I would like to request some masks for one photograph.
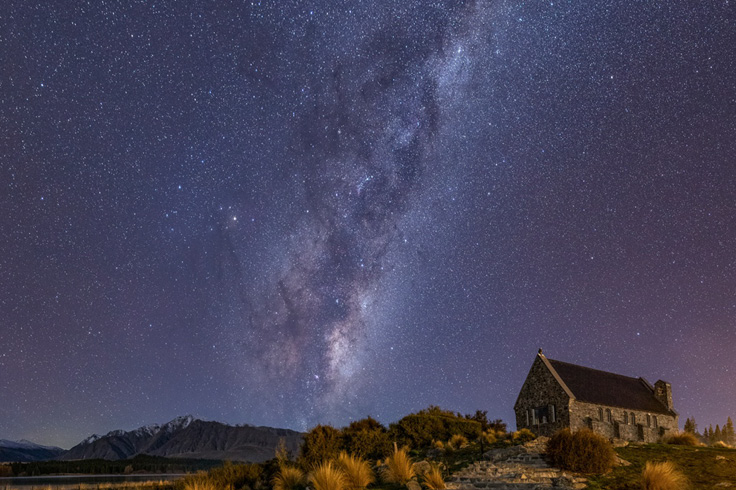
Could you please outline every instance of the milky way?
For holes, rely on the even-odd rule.
[[[736,401],[730,370],[736,369],[729,347],[736,341],[734,197],[736,193],[736,70],[731,52],[736,42],[735,12],[728,2],[634,5],[629,2],[223,2],[129,2],[66,5],[14,1],[0,10],[0,187],[0,329],[0,437],[70,446],[91,433],[164,421],[188,413],[210,419],[305,429],[317,423],[343,424],[369,414],[386,423],[433,403],[462,413],[482,409],[513,424],[512,405],[538,347],[553,358],[630,375],[671,381],[677,410],[704,423],[723,423]]]

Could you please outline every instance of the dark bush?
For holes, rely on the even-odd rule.
[[[342,448],[342,439],[340,431],[329,425],[317,425],[304,435],[298,459],[299,465],[307,472],[317,465],[323,462],[337,457]]]
[[[564,429],[554,434],[547,443],[546,452],[548,459],[556,466],[562,469],[583,473],[605,473],[611,469],[615,461],[615,454],[612,446],[608,440],[588,429],[583,429],[573,433],[568,429]]]
[[[350,425],[342,429],[343,447],[349,454],[369,459],[376,460],[381,459],[389,455],[392,451],[393,447],[386,428],[372,417],[367,418],[352,422]]]

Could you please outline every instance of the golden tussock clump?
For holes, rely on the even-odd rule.
[[[382,478],[385,482],[403,485],[416,476],[412,461],[406,448],[399,449],[394,442],[394,452],[385,460],[382,472]]]
[[[298,468],[286,466],[282,466],[278,473],[275,476],[272,481],[273,487],[274,490],[296,490],[305,486],[306,482],[306,478],[302,471]]]
[[[375,481],[375,476],[368,462],[360,457],[351,455],[344,451],[339,454],[337,461],[337,465],[343,472],[345,476],[347,488],[353,490],[364,489]]]
[[[453,434],[450,438],[447,444],[450,448],[455,450],[467,447],[469,443],[466,437],[460,434]]]
[[[216,485],[211,482],[197,479],[192,481],[186,482],[184,486],[184,490],[219,490]]]
[[[697,438],[694,434],[687,432],[682,432],[669,435],[663,438],[662,442],[665,444],[677,445],[692,446],[697,446],[700,444]]]
[[[442,490],[446,489],[446,487],[442,473],[441,469],[434,463],[429,470],[422,476],[423,483],[428,490]]]
[[[347,490],[347,484],[344,472],[330,461],[324,462],[311,471],[308,478],[314,490]]]
[[[668,462],[657,463],[647,462],[644,470],[642,474],[641,486],[643,490],[683,490],[689,487],[688,481],[686,477],[676,469],[672,463]]]

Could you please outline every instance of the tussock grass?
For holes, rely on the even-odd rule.
[[[375,476],[368,462],[360,457],[348,454],[344,451],[339,454],[337,461],[337,465],[344,473],[346,481],[346,487],[352,490],[363,489],[367,487],[375,481]]]
[[[429,470],[422,476],[422,480],[426,488],[430,490],[446,490],[446,485],[442,473],[441,469],[434,463]]]
[[[657,463],[647,462],[641,478],[641,486],[642,490],[685,490],[689,485],[687,478],[677,470],[675,466],[670,462],[665,462]]]
[[[669,435],[663,438],[662,441],[665,444],[677,445],[692,446],[696,446],[700,445],[700,444],[697,438],[694,434],[687,432],[682,432]]]
[[[468,438],[460,434],[453,434],[450,438],[447,444],[451,449],[456,450],[467,447],[469,443]]]
[[[314,490],[347,490],[347,482],[344,472],[331,461],[327,461],[319,465],[310,472],[308,479],[311,485]]]
[[[213,482],[201,479],[199,480],[195,480],[184,483],[184,490],[221,490]]]
[[[412,461],[406,448],[399,449],[394,443],[394,452],[385,461],[382,470],[382,478],[385,482],[403,485],[416,476]]]
[[[555,466],[566,470],[584,473],[606,473],[612,468],[615,461],[615,453],[612,446],[608,440],[589,429],[583,429],[573,433],[568,429],[564,429],[554,434],[547,443],[546,452],[547,456]]]
[[[279,471],[272,480],[273,490],[297,490],[306,486],[306,479],[304,473],[299,468],[287,466],[281,466]]]

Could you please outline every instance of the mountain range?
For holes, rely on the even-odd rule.
[[[260,462],[273,458],[279,441],[283,438],[287,448],[295,454],[302,440],[302,434],[293,430],[243,425],[233,426],[217,422],[199,420],[191,416],[182,416],[162,425],[157,424],[140,427],[131,431],[116,430],[103,435],[94,434],[67,451],[33,444],[26,441],[17,442],[7,441],[0,441],[0,461],[30,461],[48,459],[68,460],[97,459],[117,460],[131,458],[140,454],[168,457],[224,460],[250,462]],[[29,448],[20,453],[21,448],[13,448],[12,444],[18,445],[27,444]]]
[[[27,462],[52,459],[64,453],[64,449],[57,447],[40,445],[26,440],[14,441],[0,439],[0,462],[8,461],[21,462]]]

